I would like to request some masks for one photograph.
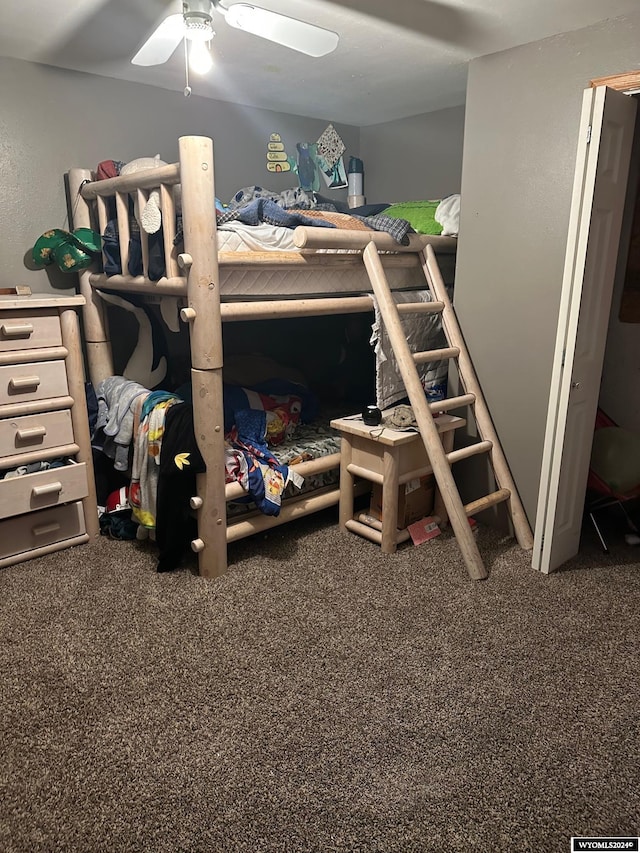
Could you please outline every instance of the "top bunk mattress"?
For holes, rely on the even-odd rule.
[[[372,288],[363,264],[357,260],[360,252],[350,249],[300,249],[294,243],[294,229],[264,224],[254,226],[235,221],[220,226],[217,231],[220,284],[222,298],[228,300],[270,299],[274,296],[306,296],[371,292]],[[426,282],[414,255],[383,253],[382,257],[389,286],[394,290],[412,290],[424,288]],[[456,237],[433,236],[429,239],[438,255],[438,263],[446,285],[454,284]],[[317,255],[323,255],[324,264],[319,264]]]
[[[299,248],[295,241],[295,229],[265,223],[254,225],[233,221],[218,227],[216,233],[221,299],[228,301],[244,301],[329,295],[348,295],[372,292],[372,287],[361,259],[361,251],[345,248]],[[130,227],[128,276],[121,276],[119,240],[109,251],[109,263],[104,265],[104,273],[92,275],[92,283],[99,288],[120,290],[155,289],[159,293],[172,292],[177,279],[167,282],[164,264],[158,270],[158,274],[150,276],[152,284],[145,284],[146,277],[142,275],[146,256],[150,256],[146,235]],[[412,290],[424,288],[424,279],[416,254],[407,252],[383,251],[381,257],[389,284],[392,290]],[[434,236],[427,238],[436,251],[441,272],[446,284],[453,284],[455,264],[456,237]],[[171,257],[167,263],[175,265],[178,249],[171,245]],[[105,239],[105,260],[107,260],[107,243]],[[180,272],[175,267],[174,276]]]

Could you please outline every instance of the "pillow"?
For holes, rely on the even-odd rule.
[[[251,412],[263,413],[262,423],[264,428],[262,437],[269,446],[277,446],[292,435],[299,422],[302,408],[302,399],[296,395],[267,395],[248,388],[224,384],[224,406],[225,434],[231,434],[235,424],[240,435],[249,427],[254,433],[256,422],[251,416]]]
[[[442,225],[435,220],[435,213],[440,203],[440,200],[431,201],[425,200],[423,201],[411,201],[397,204],[393,204],[384,210],[384,215],[394,218],[404,219],[409,222],[416,232],[424,234],[435,235],[440,235],[443,229]]]

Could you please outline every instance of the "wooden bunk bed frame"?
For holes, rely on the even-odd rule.
[[[79,274],[79,288],[86,301],[83,311],[85,343],[89,374],[94,386],[114,372],[106,311],[100,290],[182,298],[181,318],[189,327],[195,437],[207,471],[197,476],[197,493],[190,502],[197,518],[198,534],[190,545],[198,555],[199,574],[210,579],[226,571],[228,543],[339,503],[339,486],[285,501],[278,516],[257,515],[226,521],[226,502],[246,494],[238,482],[225,485],[223,410],[223,351],[222,322],[367,312],[372,310],[371,287],[363,261],[363,249],[374,243],[387,274],[397,270],[420,270],[420,253],[428,244],[450,256],[455,255],[456,238],[410,235],[408,246],[400,246],[388,233],[298,226],[293,235],[300,252],[217,252],[213,143],[208,137],[186,136],[179,139],[179,162],[131,175],[96,181],[91,170],[71,169],[68,175],[73,227],[93,227],[103,234],[108,220],[108,204],[115,202],[123,274],[109,276],[87,269]],[[326,285],[313,294],[284,298],[225,301],[225,281],[248,270],[273,273],[310,272],[322,275],[360,271],[362,276],[355,295],[351,283],[344,294],[326,296]],[[147,235],[141,231],[143,276],[127,276],[129,236],[129,195],[144,203],[152,189],[159,189],[162,214],[165,276],[156,282],[148,279],[149,251]],[[341,455],[337,453],[292,466],[302,477],[338,469]],[[180,254],[174,246],[176,215],[173,187],[180,183],[184,248]],[[424,277],[418,274],[415,288],[425,289]],[[317,252],[318,249],[347,249],[346,253]]]

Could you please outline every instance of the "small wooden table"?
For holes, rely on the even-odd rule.
[[[359,415],[331,420],[331,426],[341,432],[341,448],[339,518],[341,527],[379,544],[385,553],[394,553],[399,543],[409,538],[408,530],[397,530],[399,486],[432,473],[432,468],[420,432],[399,430],[385,426],[384,421],[389,412],[383,412],[383,422],[378,426],[366,426]],[[364,512],[354,519],[354,480],[356,476],[382,485],[382,519],[380,523]],[[453,450],[454,431],[466,423],[464,418],[441,413],[435,420],[445,452]],[[439,491],[436,486],[434,512],[445,524],[447,516]]]

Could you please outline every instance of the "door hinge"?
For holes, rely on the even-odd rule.
[[[561,367],[563,368],[565,364],[565,359],[566,349],[563,349],[562,354]]]
[[[590,144],[592,132],[592,127],[590,124],[587,128],[587,138],[586,140],[587,144]]]

